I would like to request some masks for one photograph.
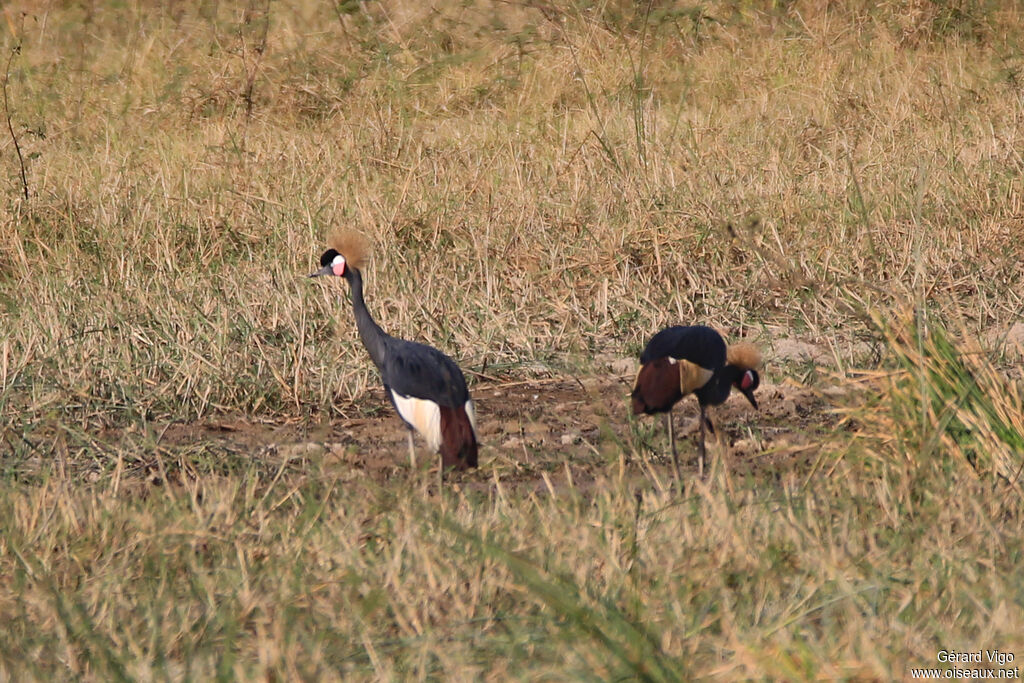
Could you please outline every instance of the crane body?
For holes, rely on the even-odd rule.
[[[641,367],[631,397],[633,414],[652,414],[665,413],[677,481],[682,481],[675,442],[671,412],[677,402],[691,393],[696,396],[700,410],[699,476],[703,477],[705,454],[705,430],[714,430],[706,414],[707,407],[721,404],[727,399],[732,389],[736,387],[757,408],[754,392],[761,382],[757,370],[761,363],[760,353],[750,344],[727,345],[719,333],[709,326],[674,326],[661,330],[650,339],[640,356]]]
[[[410,460],[415,467],[415,451],[412,439],[412,430],[422,435],[431,451],[440,453],[442,471],[449,468],[464,469],[478,466],[478,451],[475,410],[463,374],[453,360],[435,348],[389,335],[374,320],[365,304],[361,268],[365,250],[361,238],[351,233],[341,233],[321,256],[321,269],[308,277],[329,276],[343,277],[350,286],[353,310],[360,339],[380,373],[384,388],[397,413],[409,428]]]

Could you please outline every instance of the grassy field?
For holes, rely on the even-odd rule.
[[[946,650],[1014,653],[1007,671],[1024,659],[1024,246],[1024,9],[1009,0],[673,3],[301,0],[245,3],[98,1],[5,4],[0,28],[6,123],[0,127],[0,672],[2,680],[417,679],[459,680],[904,679]],[[435,345],[461,362],[480,406],[481,467],[438,491],[435,472],[408,468],[403,434],[356,334],[344,283],[305,280],[335,228],[357,228],[373,241],[366,300],[386,331]],[[673,489],[663,424],[627,415],[636,354],[659,327],[699,321],[765,350],[759,414],[735,397],[720,410],[710,478],[697,480],[693,439],[681,440],[687,477],[681,497]],[[676,410],[692,431],[692,398]]]

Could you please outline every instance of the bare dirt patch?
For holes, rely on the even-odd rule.
[[[568,483],[585,487],[601,469],[622,466],[656,472],[669,480],[671,467],[663,418],[629,416],[628,397],[633,377],[610,375],[580,378],[563,377],[496,384],[479,384],[472,390],[477,408],[482,467],[475,472],[447,474],[455,484],[486,489],[497,476],[505,487],[543,489]],[[238,419],[220,419],[203,423],[167,425],[156,430],[162,445],[171,451],[201,442],[216,450],[263,459],[268,464],[282,466],[310,460],[321,460],[324,470],[344,480],[368,477],[379,482],[409,474],[406,428],[387,404],[383,391],[375,388],[364,402],[383,408],[375,415],[314,423],[261,423]],[[711,412],[717,435],[709,438],[709,457],[725,457],[731,470],[741,473],[798,466],[816,454],[822,437],[837,422],[823,393],[788,381],[780,384],[763,383],[758,393],[760,409],[756,411],[738,394]],[[688,472],[696,467],[697,406],[694,398],[686,398],[674,410],[679,452]],[[417,454],[421,469],[437,467],[417,437]]]

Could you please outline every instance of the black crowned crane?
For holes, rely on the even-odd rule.
[[[409,448],[411,465],[415,468],[415,452],[412,430],[419,431],[432,451],[441,454],[441,479],[446,468],[464,469],[477,466],[478,449],[476,436],[474,407],[462,372],[450,357],[430,346],[393,337],[384,332],[371,316],[364,302],[362,268],[367,250],[365,240],[358,233],[342,232],[333,238],[319,260],[322,268],[308,277],[329,276],[342,277],[349,283],[355,319],[360,338],[381,375],[384,388],[397,412],[409,428]]]
[[[673,326],[660,331],[651,338],[640,357],[641,367],[631,396],[633,414],[648,414],[665,413],[677,481],[681,484],[681,476],[672,423],[671,408],[685,396],[692,393],[697,397],[700,410],[699,475],[703,479],[705,453],[705,425],[714,430],[706,414],[706,407],[721,404],[727,399],[734,386],[757,408],[754,392],[760,382],[758,371],[761,360],[760,352],[751,344],[739,344],[728,346],[717,331],[705,326]]]

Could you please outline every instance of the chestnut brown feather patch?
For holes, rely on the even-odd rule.
[[[753,344],[745,343],[740,343],[728,346],[726,363],[747,370],[756,370],[760,368],[762,361],[762,357],[760,352]]]
[[[370,250],[369,242],[365,236],[355,230],[340,230],[333,234],[328,243],[329,247],[334,249],[343,256],[350,267],[362,270]]]
[[[646,413],[653,414],[670,410],[675,403],[681,399],[683,395],[680,390],[680,377],[678,369],[665,358],[659,358],[641,367],[631,397],[632,410],[634,414]]]
[[[446,469],[451,468],[462,470],[471,467],[475,468],[478,464],[478,448],[472,424],[464,406],[454,407],[440,406],[440,423],[441,443],[439,451],[442,457],[442,467]]]

